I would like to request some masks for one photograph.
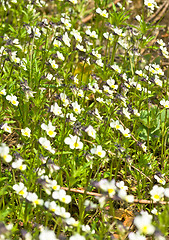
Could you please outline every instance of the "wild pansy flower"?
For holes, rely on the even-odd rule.
[[[115,64],[110,66],[112,67],[111,68],[115,71],[120,74],[121,72],[121,70],[119,66]]]
[[[101,59],[97,59],[96,62],[97,65],[101,67],[105,66],[104,65]]]
[[[27,166],[28,165],[23,164],[24,160],[20,158],[19,159],[15,161],[12,163],[12,167],[15,169],[18,169],[22,171],[26,170]]]
[[[57,69],[58,68],[58,64],[56,64],[55,60],[49,59],[49,63],[50,63],[53,69]]]
[[[160,178],[158,175],[154,175],[154,177],[157,181],[157,182],[162,184],[163,185],[167,184],[166,183],[165,179],[164,178],[164,174],[162,174]]]
[[[122,129],[120,130],[123,135],[128,138],[129,137],[131,136],[130,131],[128,128],[124,130],[125,129]]]
[[[27,189],[22,182],[18,182],[20,183],[18,184],[13,185],[13,190],[15,190],[17,194],[18,194],[24,197],[24,199],[27,195]]]
[[[162,99],[160,102],[160,104],[166,108],[169,108],[169,100]]]
[[[39,139],[39,143],[47,150],[51,152],[53,155],[55,152],[54,148],[53,150],[50,144],[50,141],[45,138],[41,137]]]
[[[41,124],[41,128],[46,131],[47,135],[53,138],[53,136],[54,138],[56,134],[55,129],[55,125],[54,127],[50,121],[49,121],[48,125],[44,124],[45,123]]]
[[[58,106],[59,105],[55,102],[53,106],[52,104],[50,111],[52,112],[57,116],[63,117],[62,108]]]
[[[96,130],[90,125],[85,129],[85,133],[86,131],[88,135],[93,138],[96,139]]]
[[[70,46],[70,41],[71,41],[69,37],[68,38],[68,34],[69,33],[65,32],[62,38],[62,39],[66,46],[67,45],[69,48]]]
[[[141,236],[139,232],[133,233],[135,232],[130,232],[128,236],[129,240],[146,240],[146,237],[142,235]]]
[[[62,17],[61,20],[61,22],[65,25],[66,29],[70,30],[70,29],[72,25],[70,21],[70,19]]]
[[[80,34],[77,30],[73,29],[71,29],[73,30],[69,33],[74,36],[77,41],[81,43],[82,42],[82,38]]]
[[[109,196],[112,197],[115,195],[117,187],[116,186],[115,181],[113,178],[110,182],[106,179],[101,179],[98,183],[99,188],[105,192],[108,192]]]
[[[115,120],[111,119],[110,126],[111,127],[121,131],[122,132],[123,131],[123,127],[119,122],[119,120],[113,121]]]
[[[86,50],[83,45],[77,44],[76,47],[77,49],[83,52],[86,52]]]
[[[76,114],[80,114],[82,109],[81,110],[80,106],[77,101],[76,101],[72,103],[73,110]]]
[[[0,89],[0,95],[4,95],[5,97],[6,93],[6,89],[2,89],[1,91]]]
[[[65,59],[65,58],[62,53],[61,54],[58,50],[57,52],[57,56],[60,60],[64,61]]]
[[[112,89],[117,90],[118,89],[118,85],[115,84],[115,80],[111,78],[107,80],[107,83]]]
[[[151,11],[153,12],[155,8],[158,8],[157,3],[156,4],[155,0],[144,0],[144,3],[150,10]]]
[[[1,126],[1,130],[2,128],[5,132],[12,133],[12,130],[10,126],[9,127],[7,123],[5,123]]]
[[[27,196],[26,197],[26,198],[28,201],[33,203],[34,207],[36,207],[36,205],[41,205],[42,206],[44,202],[43,199],[39,199],[36,193],[28,192]]]
[[[61,42],[59,40],[55,39],[54,39],[53,43],[54,47],[60,48],[59,47],[61,46]]]
[[[12,103],[13,105],[18,106],[19,102],[17,101],[17,97],[12,94],[11,95],[7,95],[6,98],[6,99]]]
[[[55,191],[52,193],[52,197],[55,199],[57,199],[62,202],[68,204],[71,202],[71,196],[70,195],[66,195],[66,191],[62,189],[58,189],[60,190]]]
[[[97,13],[106,18],[108,18],[108,14],[106,10],[102,10],[99,8],[97,8],[96,10],[96,14]]]
[[[86,34],[93,38],[97,39],[98,37],[98,33],[97,35],[96,31],[92,31],[88,28],[86,31]]]
[[[64,139],[65,144],[70,145],[68,146],[72,149],[82,149],[83,147],[83,143],[81,142],[79,137],[75,135],[76,136],[74,136],[70,134],[69,133],[69,137],[65,138],[65,141]]]
[[[1,143],[0,148],[0,157],[2,157],[4,161],[8,163],[12,161],[12,157],[13,156],[9,155],[9,148],[5,143]]]
[[[50,230],[46,228],[42,229],[42,230],[39,236],[39,240],[44,240],[48,239],[53,240],[58,240],[56,237],[56,236],[53,230]]]
[[[154,185],[152,190],[150,192],[151,198],[154,202],[158,202],[159,201],[164,197],[164,188],[162,187],[158,187],[158,185]]]
[[[21,132],[23,136],[25,136],[30,137],[31,131],[27,126],[25,129],[21,129]]]
[[[21,59],[20,61],[20,58],[16,57],[16,53],[18,52],[14,51],[16,52],[12,52],[11,55],[11,60],[15,63],[20,63]]]
[[[107,40],[112,41],[114,38],[113,34],[108,32],[104,33],[103,34],[103,35]]]
[[[76,233],[70,237],[69,240],[85,240],[86,238],[78,233]]]
[[[79,2],[76,0],[69,0],[71,3],[76,4]]]
[[[147,212],[141,211],[141,215],[135,217],[134,222],[134,223],[138,230],[140,234],[151,235],[154,233],[155,229],[155,228],[152,224],[152,215],[149,215]]]
[[[90,151],[91,153],[96,155],[102,158],[104,158],[106,154],[107,153],[103,150],[101,145],[98,145],[98,146],[91,149]]]

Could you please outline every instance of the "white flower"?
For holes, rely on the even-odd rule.
[[[39,240],[47,240],[48,239],[53,240],[57,240],[56,236],[55,235],[54,231],[46,229],[43,229],[39,236]]]
[[[165,188],[164,193],[165,196],[168,197],[169,197],[169,188]]]
[[[31,131],[27,126],[25,129],[21,129],[21,132],[23,136],[31,137],[30,136]]]
[[[23,161],[20,157],[18,160],[12,163],[12,167],[16,169],[16,168],[22,171],[26,170],[27,166],[24,164],[23,163],[24,159]]]
[[[58,66],[55,61],[55,60],[50,59],[49,62],[51,64],[52,68],[57,69],[58,67]]]
[[[60,47],[61,46],[61,42],[58,40],[54,39],[53,44],[55,47]]]
[[[169,101],[167,100],[165,101],[164,99],[160,101],[160,104],[166,108],[169,108]]]
[[[85,237],[77,233],[75,234],[68,239],[70,240],[85,240]]]
[[[76,47],[77,49],[83,52],[86,52],[86,50],[83,45],[77,44]]]
[[[71,149],[82,149],[83,148],[83,144],[84,143],[80,142],[80,138],[78,136],[74,136],[70,134],[69,133],[69,137],[65,138],[64,142],[66,143],[64,144],[68,144]]]
[[[81,110],[80,106],[77,101],[76,101],[72,103],[73,111],[78,114],[82,113],[81,112]]]
[[[71,26],[72,26],[70,20],[66,18],[63,18],[62,16],[61,20],[62,24],[63,22],[64,24],[66,28],[66,29],[70,30]]]
[[[9,127],[7,123],[6,123],[2,125],[1,129],[2,129],[7,132],[10,133],[12,133],[11,127]]]
[[[27,194],[26,198],[28,201],[33,203],[35,205],[33,206],[40,205],[42,206],[44,202],[42,199],[38,199],[38,195],[37,197],[36,193],[27,192],[29,193]]]
[[[55,150],[51,148],[50,141],[45,138],[41,137],[40,139],[39,137],[39,142],[45,149],[49,151],[53,154],[55,153]]]
[[[82,42],[82,38],[80,34],[77,30],[73,29],[72,30],[70,33],[72,35],[73,35],[78,42]]]
[[[78,3],[77,0],[69,0],[71,3],[76,4]]]
[[[69,48],[70,46],[70,37],[69,39],[68,35],[66,31],[65,33],[62,38],[62,39],[66,46],[67,45]]]
[[[0,95],[4,95],[5,97],[6,93],[6,89],[2,89],[1,91],[0,89]]]
[[[40,30],[39,29],[35,27],[34,29],[33,27],[33,33],[34,31],[35,38],[39,38],[41,35]]]
[[[17,194],[18,194],[24,197],[24,199],[27,195],[27,189],[22,182],[18,182],[20,183],[18,184],[13,185],[13,190],[15,190]]]
[[[161,176],[161,178],[156,175],[154,175],[154,178],[158,181],[156,182],[163,184],[161,185],[165,185],[166,182],[164,178],[163,177],[164,175]]]
[[[113,89],[117,90],[118,89],[118,85],[115,85],[115,80],[111,78],[107,80],[107,84]]]
[[[157,3],[156,4],[155,0],[144,0],[144,4],[152,11],[154,11],[155,8],[158,8]]]
[[[154,202],[157,202],[161,200],[164,196],[164,188],[162,187],[158,187],[158,185],[154,185],[152,190],[150,191],[151,199],[153,199]]]
[[[4,160],[4,161],[8,163],[12,161],[12,157],[13,156],[9,155],[9,148],[5,143],[1,143],[0,148],[0,155]]]
[[[109,182],[107,179],[103,179],[99,181],[99,186],[103,191],[108,192],[109,196],[111,197],[115,195],[116,191],[117,188],[115,184],[115,180],[114,179]]]
[[[62,189],[61,189],[57,191],[55,191],[52,193],[52,197],[55,199],[57,199],[62,202],[68,204],[71,202],[71,196],[70,195],[66,195],[66,191]]]
[[[101,54],[98,53],[98,51],[95,51],[93,48],[92,53],[93,55],[99,59],[101,59]]]
[[[100,66],[101,67],[105,66],[104,65],[101,59],[97,59],[99,60],[96,60],[96,64]]]
[[[57,53],[57,55],[60,60],[64,61],[65,59],[65,58],[62,53],[61,54],[58,50]]]
[[[56,203],[55,201],[49,202],[50,201],[46,201],[44,204],[44,206],[48,209],[50,210],[48,211],[55,212],[59,209],[57,208],[60,208]]]
[[[46,131],[49,136],[53,138],[53,136],[54,138],[56,134],[55,129],[55,125],[54,127],[50,121],[49,120],[49,124],[47,125],[43,123],[42,125],[41,123],[41,128]]]
[[[91,149],[90,152],[93,154],[95,154],[102,158],[105,157],[106,153],[103,149],[102,151],[102,147],[103,146],[99,145],[98,146]]]
[[[128,236],[129,240],[146,240],[146,237],[142,235],[141,236],[139,232],[133,233],[135,232],[131,232],[131,234],[130,232]]]
[[[62,108],[58,106],[58,105],[55,101],[54,105],[51,106],[51,112],[53,112],[56,116],[60,116],[63,117]]]
[[[114,39],[114,37],[112,33],[106,32],[107,33],[103,33],[103,35],[106,39],[110,40],[110,41]]]
[[[124,131],[124,129],[121,131],[124,136],[128,138],[129,137],[131,136],[130,131],[128,128],[126,129]]]
[[[151,223],[152,219],[152,215],[150,215],[146,212],[142,211],[140,216],[135,217],[134,222],[134,223],[136,226],[140,234],[151,235],[154,233],[155,229],[155,228]]]
[[[102,10],[99,8],[97,8],[96,11],[97,13],[106,18],[108,18],[108,14],[106,10]]]
[[[86,131],[88,135],[95,139],[96,137],[96,130],[90,125],[86,128],[85,133]]]
[[[17,101],[17,97],[13,95],[7,95],[6,98],[9,102],[10,101],[13,105],[18,106],[19,102]]]
[[[124,182],[122,181],[118,182],[117,181],[116,185],[118,188],[126,191],[128,190],[128,187],[124,185]]]
[[[121,131],[122,133],[124,131],[123,127],[119,122],[118,120],[114,121],[115,120],[111,119],[110,126],[111,127]]]
[[[115,64],[110,66],[112,67],[110,68],[113,68],[116,72],[120,74],[121,72],[121,70],[119,66]]]
[[[62,101],[64,106],[67,107],[69,105],[70,101],[68,99],[66,94],[64,93],[60,93],[60,95],[61,101]],[[75,75],[75,77],[76,77],[76,76]]]
[[[69,119],[71,123],[70,122],[71,125],[77,120],[76,117],[73,116],[73,113],[67,113],[66,116],[66,118],[70,118]]]

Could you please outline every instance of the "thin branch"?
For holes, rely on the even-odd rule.
[[[84,193],[90,196],[100,197],[105,196],[105,195],[94,192],[90,192],[83,190],[72,188],[69,189],[68,187],[61,187],[61,189],[65,189],[63,190],[68,191],[76,193],[84,194]],[[132,203],[138,204],[136,203],[143,204],[155,204],[155,205],[159,204],[164,205],[169,204],[169,202],[165,201],[154,202],[151,200],[138,199],[134,199],[134,202]],[[119,197],[113,196],[114,197],[109,197],[107,194],[106,197],[115,201],[122,201]]]

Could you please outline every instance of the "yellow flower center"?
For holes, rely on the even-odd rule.
[[[74,145],[74,146],[76,149],[79,145],[79,143],[75,142]]]
[[[14,100],[12,100],[12,104],[14,104],[15,106],[16,102],[15,100]]]
[[[24,191],[22,189],[19,193],[20,195],[24,195]]]
[[[160,196],[156,194],[154,195],[154,199],[159,200],[160,198]]]
[[[53,135],[54,132],[51,130],[49,130],[48,133],[50,136]]]
[[[108,189],[108,192],[109,194],[114,193],[114,189]]]

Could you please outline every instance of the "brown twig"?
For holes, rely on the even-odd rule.
[[[82,23],[86,23],[90,21],[94,16],[94,13],[91,14],[86,17],[82,19]],[[107,7],[107,9],[110,9],[111,8],[113,4],[111,2]],[[115,0],[114,3],[115,4],[116,4],[121,1],[119,0]]]
[[[84,194],[84,193],[91,196],[100,197],[104,196],[105,195],[94,192],[90,192],[83,190],[71,188],[70,189],[67,187],[61,187],[61,189],[65,189],[63,190],[68,191],[76,193]],[[151,200],[138,199],[134,199],[134,202],[132,203],[138,204],[136,203],[143,204],[156,204],[154,205],[158,204],[165,205],[169,203],[169,202],[164,201],[154,202]],[[110,197],[107,195],[106,197],[115,201],[119,201],[121,200],[117,197],[116,196]]]

